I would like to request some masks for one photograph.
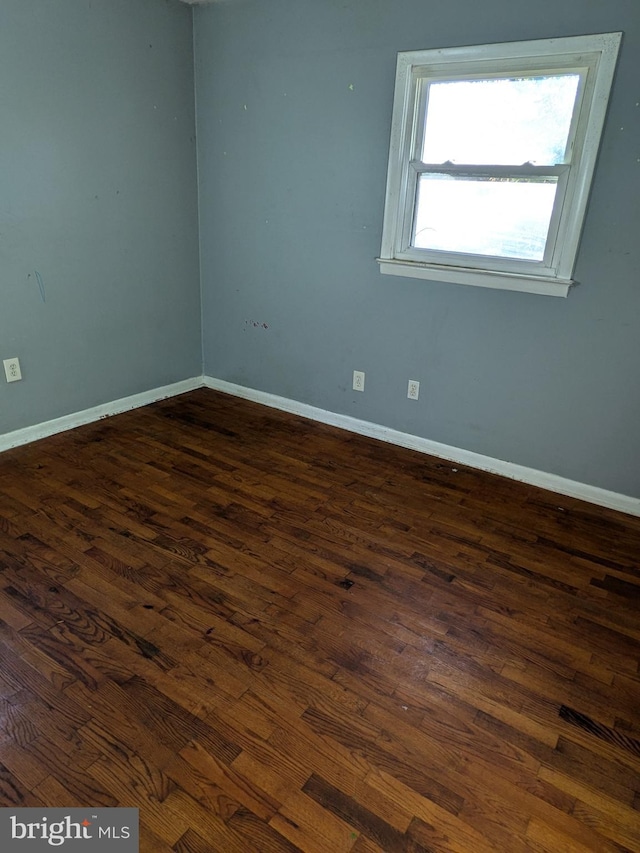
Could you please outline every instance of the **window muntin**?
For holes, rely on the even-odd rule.
[[[380,269],[386,273],[563,295],[568,293],[621,33],[603,35],[399,54]]]

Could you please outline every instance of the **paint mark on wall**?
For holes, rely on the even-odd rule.
[[[254,328],[261,328],[267,330],[269,327],[267,323],[253,320],[246,319],[245,322],[245,327],[250,326]]]

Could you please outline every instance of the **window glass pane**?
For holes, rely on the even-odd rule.
[[[422,160],[426,163],[490,164],[519,165],[530,161],[538,165],[554,165],[564,162],[567,143],[580,75],[573,73],[534,77],[466,80],[431,83],[428,88],[428,102]]]
[[[413,242],[415,248],[542,261],[557,187],[557,178],[549,177],[542,180],[504,178],[478,179],[430,173],[422,173],[419,178]]]

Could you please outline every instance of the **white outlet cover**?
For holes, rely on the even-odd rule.
[[[3,360],[3,362],[7,383],[18,381],[22,379],[22,375],[18,358],[11,358]]]

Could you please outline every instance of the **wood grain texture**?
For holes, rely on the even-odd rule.
[[[640,520],[317,424],[211,391],[200,390],[4,453],[0,463],[0,806],[134,806],[140,809],[142,851],[185,853],[401,853],[638,852],[640,842]]]

